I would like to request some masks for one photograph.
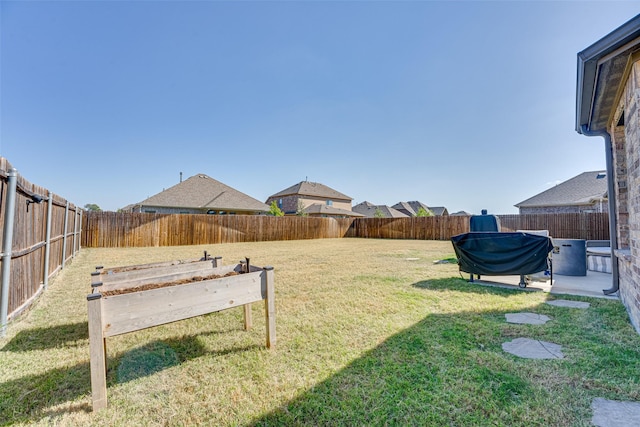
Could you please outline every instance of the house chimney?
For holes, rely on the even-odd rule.
[[[181,171],[180,173],[180,183],[182,183],[182,177],[183,173]]]

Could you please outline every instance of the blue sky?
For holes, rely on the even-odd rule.
[[[639,2],[361,1],[62,1],[16,2],[0,1],[0,152],[28,181],[45,187],[80,206],[93,202],[105,210],[114,210],[142,200],[178,183],[181,171],[186,178],[202,172],[259,200],[306,179],[327,185],[361,202],[392,205],[400,201],[418,200],[426,204],[471,212],[517,213],[513,205],[582,172],[605,168],[604,141],[575,133],[576,54],[640,12]]]

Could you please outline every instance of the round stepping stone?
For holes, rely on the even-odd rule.
[[[590,307],[590,303],[586,302],[575,301],[567,300],[554,300],[550,301],[547,301],[546,304],[547,304],[560,307],[565,307],[585,309]]]
[[[564,357],[561,346],[557,344],[526,338],[517,338],[511,341],[503,343],[502,347],[504,351],[523,358],[534,359],[563,359]]]
[[[505,314],[506,320],[509,323],[522,324],[526,324],[539,325],[544,324],[548,321],[551,320],[548,316],[534,313],[523,312],[521,313],[509,313]]]
[[[593,417],[591,421],[594,426],[603,427],[621,427],[636,426],[640,425],[640,403],[636,402],[620,401],[616,401],[599,398],[595,398],[592,402]]]

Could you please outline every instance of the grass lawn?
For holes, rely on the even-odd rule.
[[[592,398],[640,400],[640,338],[629,324],[624,307],[617,301],[566,296],[570,299],[591,302],[591,309],[583,310],[551,306],[543,303],[556,297],[545,293],[484,287],[467,283],[454,264],[433,264],[437,260],[454,257],[450,242],[340,238],[336,239],[131,249],[84,249],[55,279],[30,311],[9,325],[7,337],[0,339],[0,425],[213,425],[272,426],[287,425],[330,426],[399,425],[434,426],[590,426]],[[242,330],[242,307],[107,339],[109,408],[92,414],[91,410],[86,296],[90,290],[90,274],[96,265],[113,266],[200,257],[204,250],[223,257],[225,265],[249,257],[253,265],[275,267],[277,344],[273,350],[265,349],[264,305],[253,303],[253,330]],[[561,344],[566,357],[562,360],[525,360],[501,351],[501,343],[519,337],[528,337]],[[541,326],[507,324],[504,314],[522,311],[546,314],[553,320]]]

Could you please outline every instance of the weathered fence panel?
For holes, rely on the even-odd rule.
[[[224,243],[349,237],[395,239],[448,240],[453,236],[469,231],[469,216],[443,216],[400,218],[371,218],[343,219],[304,217],[282,217],[239,215],[219,216],[215,215],[166,214],[99,212],[88,212],[84,218],[82,245],[86,247],[129,247],[194,245]],[[607,213],[569,214],[499,215],[503,231],[547,229],[552,237],[598,240],[609,240],[608,217]]]
[[[195,245],[225,243],[285,240],[295,240],[344,237],[353,220],[346,218],[281,217],[246,215],[210,215],[96,212],[87,212],[84,217],[82,247],[137,247]]]
[[[469,228],[468,223],[468,217],[458,216],[433,216],[429,217],[393,218],[359,218],[354,221],[345,237],[377,238],[408,239],[435,240],[448,240],[451,236],[462,233],[467,232]]]
[[[10,227],[11,243],[8,242],[2,257],[3,269],[5,262],[9,267],[9,274],[1,279],[2,296],[0,300],[0,307],[2,307],[1,334],[5,331],[7,321],[24,310],[47,285],[50,278],[80,249],[81,221],[82,211],[59,196],[53,194],[45,188],[31,183],[19,174],[6,159],[0,157],[0,181],[2,186],[0,190],[0,241],[4,242],[6,227]],[[8,212],[8,196],[13,199],[13,224],[5,224]],[[14,194],[9,194],[9,177],[16,180],[16,190]]]
[[[580,239],[591,240],[609,240],[609,218],[608,213],[565,213],[563,214],[536,214],[514,215],[498,215],[501,225],[502,231],[532,230],[548,230],[551,237],[558,238]]]
[[[447,240],[455,235],[469,232],[469,216],[433,216],[431,217],[395,218],[359,218],[355,220],[345,237],[380,238],[409,239]],[[533,230],[548,230],[551,237],[559,238],[570,238],[592,240],[609,240],[608,213],[569,213],[564,214],[498,215],[502,231]]]

